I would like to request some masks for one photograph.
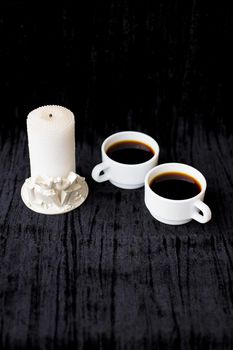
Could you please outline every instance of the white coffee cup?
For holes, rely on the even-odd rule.
[[[95,181],[99,182],[110,181],[114,185],[120,188],[129,189],[134,189],[139,188],[144,186],[144,180],[147,173],[150,169],[154,167],[158,163],[159,151],[159,147],[156,141],[150,136],[140,132],[130,131],[122,131],[114,134],[108,137],[103,143],[101,148],[102,158],[102,163],[96,165],[92,171],[92,176]],[[137,141],[143,143],[147,145],[153,150],[154,154],[149,160],[143,163],[133,164],[126,164],[117,162],[112,159],[107,155],[107,151],[110,146],[117,142],[124,141],[131,141],[129,140]]]
[[[171,225],[178,225],[187,223],[193,219],[201,223],[205,223],[209,221],[212,215],[210,209],[203,201],[207,185],[205,177],[196,169],[188,165],[179,163],[166,163],[155,167],[148,172],[145,179],[145,203],[152,216],[159,221]],[[182,200],[175,200],[162,197],[153,191],[150,186],[152,179],[161,174],[165,173],[168,172],[179,172],[187,174],[197,180],[201,187],[201,191],[196,196]],[[199,214],[201,210],[202,214]]]

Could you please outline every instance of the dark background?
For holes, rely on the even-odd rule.
[[[232,80],[230,49],[232,45],[232,13],[223,1],[217,5],[209,1],[108,1],[84,2],[1,1],[0,6],[0,50],[1,122],[0,155],[1,168],[0,253],[0,348],[25,349],[70,349],[231,349],[233,345],[233,219],[232,215],[233,177],[232,165],[233,139],[231,120],[232,90],[228,85]],[[149,215],[143,204],[143,189],[134,191],[119,190],[108,183],[100,184],[94,183],[90,176],[91,169],[100,159],[100,146],[105,137],[114,132],[128,129],[144,131],[156,138],[160,146],[160,162],[178,161],[193,165],[203,172],[208,182],[206,200],[213,212],[213,220],[204,226],[194,222],[184,226],[174,227],[160,224]],[[90,196],[82,207],[66,215],[50,217],[33,213],[24,206],[20,197],[20,190],[25,178],[29,176],[29,165],[26,132],[26,117],[31,110],[44,104],[60,104],[72,110],[76,117],[77,171],[86,177],[90,188]]]
[[[159,119],[170,127],[170,121],[177,117],[189,120],[192,126],[194,116],[205,121],[206,126],[211,127],[224,118],[226,111],[226,104],[231,95],[226,88],[224,82],[230,74],[228,64],[231,58],[229,54],[232,37],[231,13],[225,5],[217,6],[207,1],[156,1],[134,2],[127,1],[114,1],[84,2],[80,4],[73,2],[65,2],[61,5],[49,2],[43,6],[43,2],[12,1],[2,2],[0,6],[1,14],[1,79],[3,112],[1,116],[7,129],[13,123],[24,127],[26,115],[35,107],[46,104],[60,104],[69,107],[77,116],[77,122],[94,128],[100,132],[106,127],[113,128],[125,128],[138,125],[155,130],[159,127]]]

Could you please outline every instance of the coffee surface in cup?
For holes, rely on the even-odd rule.
[[[157,194],[162,197],[169,199],[177,200],[181,200],[191,198],[197,195],[201,190],[201,186],[197,180],[191,176],[185,173],[177,172],[164,172],[166,173],[159,174],[152,179],[149,184],[150,188]]]
[[[106,152],[109,157],[115,161],[120,163],[129,164],[136,164],[143,163],[149,160],[154,156],[154,152],[152,148],[146,144],[143,143],[135,140],[123,140],[125,141],[120,141],[112,144],[108,148]]]

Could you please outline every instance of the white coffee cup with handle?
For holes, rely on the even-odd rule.
[[[159,151],[159,146],[157,142],[150,136],[141,132],[131,131],[122,131],[114,134],[108,137],[103,143],[101,147],[102,162],[94,167],[92,171],[92,176],[95,181],[99,182],[110,181],[114,185],[120,188],[129,189],[134,189],[139,188],[144,186],[144,180],[146,175],[150,169],[154,167],[158,163]],[[152,152],[150,159],[146,161],[141,163],[131,164],[122,163],[114,160],[107,154],[109,147],[117,143],[126,142],[129,141],[137,142],[143,144],[149,148]]]
[[[198,170],[191,166],[180,163],[166,163],[157,166],[150,170],[146,176],[145,181],[145,204],[153,217],[161,222],[172,225],[178,225],[187,223],[193,219],[203,224],[209,221],[212,216],[210,208],[203,202],[207,186],[206,179]],[[174,173],[172,172],[186,174],[195,179],[200,186],[200,192],[196,195],[190,198],[178,200],[163,197],[154,192],[150,186],[152,182],[157,176],[168,173]]]

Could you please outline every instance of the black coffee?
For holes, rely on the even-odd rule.
[[[120,141],[113,144],[108,148],[106,152],[109,157],[115,161],[120,163],[129,164],[137,164],[146,162],[154,156],[154,152],[150,146],[135,140],[123,140],[125,141]]]
[[[197,195],[201,190],[201,186],[197,180],[189,175],[184,173],[176,172],[166,172],[154,177],[149,184],[151,189],[157,194],[165,198],[179,200],[191,198]]]

